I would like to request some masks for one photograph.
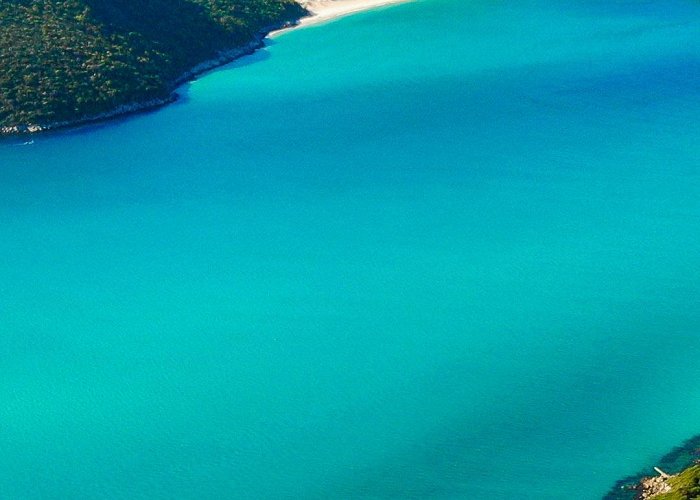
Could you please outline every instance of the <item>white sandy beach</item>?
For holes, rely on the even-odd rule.
[[[411,0],[303,0],[299,2],[313,15],[301,19],[299,24],[293,28],[317,24],[329,21],[333,19],[370,9],[393,4],[402,3]],[[270,36],[274,36],[292,28],[288,28],[271,33]]]

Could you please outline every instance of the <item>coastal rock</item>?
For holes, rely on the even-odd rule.
[[[657,496],[671,491],[672,487],[667,480],[674,476],[662,475],[659,476],[643,478],[640,484],[640,490],[636,497],[636,500],[645,500],[652,499]]]
[[[108,112],[93,115],[85,116],[69,121],[61,121],[38,124],[34,124],[6,126],[0,128],[0,135],[32,134],[54,129],[85,124],[109,119],[118,116],[130,114],[157,108],[174,101],[178,98],[174,93],[164,99],[154,99],[141,102],[123,105],[119,106]]]

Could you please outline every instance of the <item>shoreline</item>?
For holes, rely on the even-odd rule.
[[[174,80],[171,85],[172,90],[165,97],[148,99],[143,101],[120,105],[109,111],[93,115],[85,116],[71,120],[52,122],[40,124],[17,125],[0,127],[0,137],[31,135],[38,133],[90,125],[122,117],[155,110],[177,101],[180,97],[177,91],[181,86],[212,70],[230,63],[251,54],[265,46],[264,39],[274,31],[286,29],[295,25],[294,23],[285,23],[281,25],[266,27],[258,33],[247,44],[218,52],[216,56],[201,62],[184,72]]]
[[[299,2],[311,15],[301,18],[297,24],[293,26],[284,27],[270,32],[268,36],[272,38],[296,28],[306,27],[321,24],[354,14],[369,10],[408,2],[413,0],[308,0]]]
[[[690,438],[678,446],[672,449],[656,461],[655,466],[650,465],[635,474],[623,478],[615,482],[608,491],[602,500],[640,500],[654,498],[655,495],[667,490],[669,480],[696,464],[700,463],[700,434]],[[655,471],[656,475],[649,475]]]
[[[168,95],[161,98],[154,98],[143,101],[120,105],[111,110],[95,115],[85,116],[71,120],[41,124],[14,125],[0,127],[0,137],[28,135],[55,130],[84,126],[131,115],[153,111],[177,101],[179,97],[177,90],[183,85],[208,72],[231,63],[241,58],[254,53],[265,46],[265,39],[275,37],[293,29],[316,25],[371,9],[407,2],[413,0],[308,0],[299,2],[309,14],[295,21],[266,27],[261,30],[246,45],[220,51],[213,57],[199,63],[186,71],[172,82],[172,89]]]

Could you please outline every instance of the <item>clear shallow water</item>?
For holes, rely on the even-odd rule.
[[[132,498],[301,497],[600,498],[616,479],[650,466],[665,452],[700,430],[700,147],[700,5],[691,1],[601,2],[425,0],[287,34],[274,40],[268,49],[190,85],[182,102],[153,113],[82,130],[39,137],[31,146],[0,142],[0,498]]]

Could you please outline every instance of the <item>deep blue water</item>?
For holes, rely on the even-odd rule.
[[[422,0],[280,35],[264,50],[182,88],[183,100],[159,111],[82,129],[0,144],[0,498],[343,498],[596,499],[621,477],[650,466],[669,449],[700,430],[700,4],[692,0],[507,0]]]

